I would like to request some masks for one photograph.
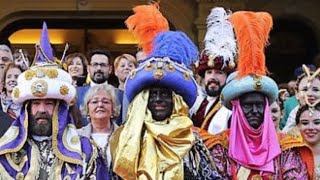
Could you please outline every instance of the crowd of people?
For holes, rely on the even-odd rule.
[[[1,91],[0,132],[0,179],[174,179],[300,179],[320,179],[320,69],[311,64],[303,65],[295,70],[296,80],[278,85],[267,73],[264,52],[273,23],[270,13],[246,11],[230,12],[221,7],[213,8],[207,18],[207,30],[204,41],[204,48],[201,52],[184,32],[169,30],[169,24],[160,11],[157,3],[133,7],[134,14],[125,21],[128,28],[139,41],[139,49],[135,55],[124,53],[114,59],[108,49],[93,49],[87,56],[80,52],[69,53],[60,59],[56,57],[47,32],[47,24],[43,24],[42,34],[33,59],[25,50],[21,49],[13,51],[9,42],[0,42],[0,87]],[[112,74],[118,79],[114,85],[110,79]]]

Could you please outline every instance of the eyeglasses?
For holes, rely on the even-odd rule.
[[[90,64],[92,67],[97,68],[100,66],[102,68],[110,67],[109,66],[109,64],[105,63],[94,63]]]

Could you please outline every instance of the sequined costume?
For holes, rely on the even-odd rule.
[[[0,179],[8,180],[13,179],[73,179],[71,180],[82,179],[95,178],[96,168],[95,163],[97,155],[97,151],[88,138],[79,136],[76,131],[73,118],[69,110],[70,105],[74,103],[76,95],[76,90],[72,84],[71,76],[58,65],[54,62],[46,25],[44,22],[40,44],[37,49],[33,65],[18,77],[17,84],[12,93],[13,102],[22,106],[21,112],[16,120],[12,124],[0,140]],[[36,136],[32,134],[30,128],[32,111],[32,101],[37,100],[44,102],[49,99],[55,99],[54,104],[52,103],[52,111],[51,118],[47,120],[52,124],[52,130],[48,136]],[[35,113],[45,113],[45,110],[40,110]]]
[[[271,116],[271,112],[269,104],[273,103],[278,98],[278,87],[275,81],[266,75],[265,56],[264,49],[267,44],[270,30],[273,24],[272,16],[266,12],[239,11],[231,14],[229,19],[233,26],[237,38],[238,56],[237,71],[229,75],[225,85],[221,92],[221,100],[223,105],[233,111],[232,112],[229,129],[220,133],[215,136],[208,133],[203,130],[199,130],[201,136],[207,146],[221,176],[225,179],[236,179],[240,180],[249,179],[308,179],[309,175],[307,169],[308,164],[302,156],[302,153],[311,153],[309,148],[292,137],[288,136],[277,135]]]
[[[198,56],[197,48],[186,34],[182,32],[169,31],[168,21],[164,18],[159,10],[158,4],[152,4],[138,6],[133,9],[135,14],[129,17],[126,22],[129,28],[138,36],[144,51],[147,55],[146,59],[142,61],[136,69],[132,70],[125,84],[125,95],[130,103],[127,115],[126,123],[117,130],[111,139],[111,149],[113,160],[113,171],[123,179],[150,179],[154,180],[167,179],[173,179],[177,180],[188,179],[219,179],[219,176],[210,162],[210,157],[199,136],[193,133],[192,128],[193,124],[188,114],[189,108],[194,104],[197,94],[197,86],[193,76],[193,72],[189,69]],[[167,94],[162,98],[166,98],[171,103],[163,103],[161,99],[154,100],[163,106],[160,108],[168,110],[168,114],[164,117],[157,118],[151,113],[164,111],[157,109],[150,110],[151,100],[155,94],[152,89],[161,89],[157,94]]]
[[[310,156],[311,152],[305,145],[294,138],[283,134],[278,134],[278,139],[279,139],[282,151],[280,155],[273,160],[275,172],[271,174],[265,174],[261,177],[264,179],[308,179],[308,174],[306,165],[304,160],[301,156],[301,152],[304,151]],[[237,162],[228,157],[229,135],[229,130],[227,130],[215,136],[213,136],[203,131],[201,133],[204,138],[207,146],[213,159],[219,173],[223,179],[235,179],[235,176],[239,171],[241,167]],[[253,178],[262,176],[256,171],[251,171],[248,179],[255,179]]]

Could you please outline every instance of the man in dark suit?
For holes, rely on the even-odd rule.
[[[111,54],[108,50],[102,49],[96,49],[92,51],[91,52],[89,56],[89,63],[87,71],[90,76],[91,81],[89,85],[81,86],[77,87],[77,92],[78,96],[77,101],[77,105],[78,107],[82,107],[84,98],[89,88],[98,84],[109,84],[108,80],[112,71]],[[118,90],[120,89],[115,88],[115,92],[119,102],[122,104],[123,95],[124,94]],[[121,113],[118,118],[116,116],[114,120],[119,126],[122,122]],[[86,117],[82,117],[82,125],[84,126],[88,124],[88,121]]]
[[[2,136],[7,130],[10,126],[14,119],[12,119],[9,115],[2,111],[2,107],[0,105],[0,120],[1,124],[0,129],[0,137],[2,137]]]

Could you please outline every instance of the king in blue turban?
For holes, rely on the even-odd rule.
[[[112,138],[111,145],[111,149],[114,162],[113,171],[122,178],[127,179],[214,179],[218,179],[219,176],[213,168],[207,155],[207,151],[198,134],[194,134],[192,129],[193,125],[192,121],[188,116],[189,107],[193,105],[196,99],[197,93],[197,87],[190,66],[198,56],[198,52],[196,47],[184,32],[168,31],[168,24],[166,20],[159,11],[157,4],[138,6],[134,8],[135,14],[127,19],[128,28],[138,33],[138,38],[147,56],[137,69],[133,70],[126,81],[125,88],[125,94],[130,103],[127,115],[127,122],[115,132]],[[150,37],[154,33],[154,38]]]

